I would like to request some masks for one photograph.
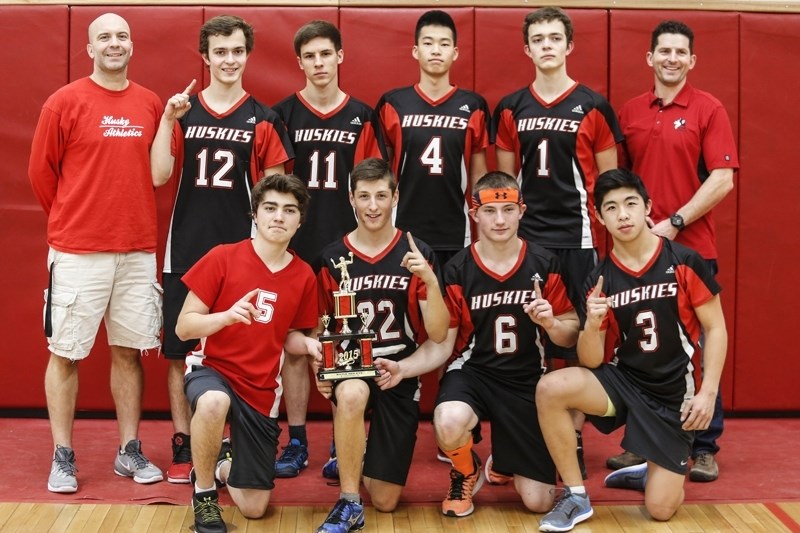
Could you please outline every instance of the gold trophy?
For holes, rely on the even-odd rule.
[[[340,256],[338,264],[331,259],[333,266],[340,270],[339,290],[333,292],[334,302],[334,331],[336,320],[341,320],[340,333],[331,333],[328,328],[331,323],[331,317],[326,314],[320,318],[325,329],[318,339],[322,343],[323,361],[323,368],[318,371],[319,380],[336,380],[356,378],[375,377],[380,374],[373,364],[372,349],[372,340],[374,333],[367,328],[368,315],[364,313],[357,315],[355,300],[356,293],[350,290],[350,278],[347,266],[353,263],[353,253],[349,252],[349,261]],[[349,326],[349,318],[360,317],[362,325],[358,332],[353,332]],[[347,349],[338,349],[343,341],[347,341]]]

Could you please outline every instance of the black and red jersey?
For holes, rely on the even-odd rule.
[[[623,140],[615,114],[606,99],[582,84],[576,84],[552,103],[544,103],[529,85],[503,98],[495,109],[493,120],[497,131],[495,142],[498,148],[518,154],[520,170],[518,178],[527,208],[519,229],[519,235],[548,248],[585,249],[595,248],[593,192],[598,173],[594,154],[607,150]]]
[[[535,324],[522,307],[534,299],[534,281],[539,280],[542,296],[552,304],[554,317],[573,310],[572,302],[568,298],[557,257],[537,244],[523,241],[516,265],[507,274],[499,275],[483,264],[473,245],[463,250],[447,263],[444,270],[444,279],[451,318],[450,328],[457,327],[458,331],[454,352],[459,356],[450,367],[470,366],[514,382],[523,382],[541,374],[544,366],[544,346],[546,339],[544,330]]]
[[[721,290],[703,259],[694,250],[662,238],[661,244],[649,262],[638,272],[632,271],[620,263],[612,253],[598,265],[586,281],[585,294],[589,294],[602,274],[604,281],[603,294],[611,298],[612,306],[601,327],[606,331],[605,353],[630,379],[654,398],[678,410],[684,400],[693,397],[695,389],[693,356],[699,352],[701,325],[694,310],[708,301]],[[582,328],[586,320],[586,304],[583,300],[578,308]]]
[[[215,245],[237,242],[252,236],[252,220],[250,216],[250,192],[253,186],[262,176],[265,169],[284,163],[294,156],[283,124],[277,114],[247,94],[225,114],[218,114],[208,107],[200,93],[190,97],[191,108],[176,124],[172,140],[172,151],[180,174],[168,237],[164,266],[165,273],[184,273]]]
[[[384,94],[376,107],[387,146],[393,153],[392,167],[398,178],[399,202],[396,213],[396,225],[421,238],[436,250],[460,250],[471,242],[468,212],[471,192],[470,173],[471,156],[485,149],[489,144],[490,113],[485,99],[476,93],[454,87],[447,95],[436,101],[429,100],[416,85],[394,90]]]
[[[347,236],[325,247],[322,253],[322,267],[318,274],[320,313],[325,313],[331,317],[330,332],[341,328],[341,321],[334,322],[334,291],[338,291],[342,272],[332,264],[349,259],[349,254],[353,252],[353,261],[347,268],[350,278],[350,290],[356,293],[356,310],[359,315],[367,313],[366,327],[376,333],[373,339],[373,357],[384,357],[394,360],[400,360],[412,354],[427,337],[423,322],[419,302],[428,298],[425,283],[400,264],[403,258],[410,250],[407,237],[403,231],[397,230],[394,239],[381,253],[373,257],[361,254],[349,241]],[[437,273],[434,254],[430,247],[415,237],[415,244]],[[361,318],[350,318],[349,326],[352,331],[358,331],[362,326]]]
[[[295,154],[292,172],[303,180],[307,186],[311,199],[304,221],[289,245],[305,260],[318,270],[319,254],[324,246],[356,228],[356,220],[349,202],[350,174],[354,166],[364,159],[372,157],[382,158],[386,156],[375,113],[368,105],[348,95],[340,106],[324,115],[317,111],[296,92],[273,107],[286,126]]]

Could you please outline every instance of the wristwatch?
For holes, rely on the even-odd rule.
[[[683,218],[680,214],[676,213],[670,217],[670,221],[671,225],[680,231],[685,228],[685,223]]]

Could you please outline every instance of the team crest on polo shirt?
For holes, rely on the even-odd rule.
[[[686,120],[683,118],[678,118],[673,122],[674,128],[675,129],[681,129],[686,127]]]

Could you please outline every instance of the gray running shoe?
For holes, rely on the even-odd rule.
[[[48,481],[48,490],[57,493],[73,493],[77,491],[78,486],[76,476],[77,469],[75,465],[75,457],[74,450],[57,444]]]
[[[135,482],[146,484],[158,482],[163,480],[163,474],[161,470],[150,462],[144,455],[141,450],[141,442],[137,438],[127,443],[124,451],[119,450],[115,461],[114,470],[117,475],[125,477],[132,477]]]
[[[577,495],[572,493],[569,488],[565,487],[562,497],[558,499],[553,509],[541,519],[539,530],[546,532],[561,532],[570,531],[577,524],[591,517],[593,512],[588,495]]]
[[[605,486],[611,488],[619,488],[636,490],[644,492],[647,480],[648,468],[647,462],[640,464],[622,468],[613,472],[607,476],[604,481]]]

